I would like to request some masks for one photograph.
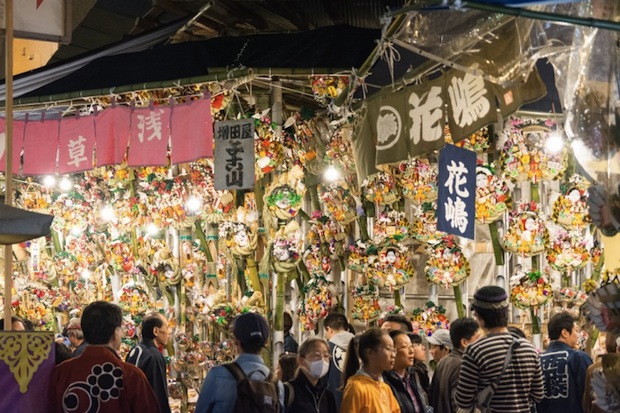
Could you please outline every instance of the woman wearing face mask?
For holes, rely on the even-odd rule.
[[[326,375],[329,369],[330,361],[329,345],[324,339],[317,337],[310,337],[299,346],[297,359],[298,369],[295,378],[285,384],[285,407],[287,412],[304,413],[338,413],[333,393],[327,389],[328,381]]]
[[[387,331],[376,328],[370,328],[362,334],[355,337],[350,343],[347,351],[344,369],[344,390],[340,413],[401,413],[400,407],[390,388],[383,380],[382,372],[392,370],[395,358],[395,349],[393,340],[389,335]]]
[[[398,330],[390,332],[390,336],[394,342],[394,347],[396,351],[396,355],[393,369],[382,373],[385,381],[391,388],[400,406],[401,413],[416,413],[428,412],[427,403],[415,372],[410,369],[414,365],[415,355],[415,349],[410,338],[406,332]]]

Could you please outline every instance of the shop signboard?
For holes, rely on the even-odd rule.
[[[65,43],[69,43],[71,39],[72,25],[71,1],[67,0],[13,0],[13,9],[14,31],[15,37]],[[6,0],[0,0],[0,28],[5,29],[5,20]]]
[[[452,234],[474,240],[475,220],[476,174],[476,153],[453,145],[446,145],[439,153],[439,160],[437,216],[437,229]]]
[[[224,121],[215,122],[215,137],[214,172],[215,190],[230,190],[249,189],[254,187],[254,182],[255,172],[254,167],[255,163],[254,144],[254,123],[253,119],[240,119],[242,120]]]

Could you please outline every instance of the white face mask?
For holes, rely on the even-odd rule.
[[[311,361],[305,360],[308,365],[307,370],[313,378],[319,379],[326,375],[329,369],[329,365],[331,364],[327,361],[320,359],[322,360]]]

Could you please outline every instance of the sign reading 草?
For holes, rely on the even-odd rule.
[[[255,161],[254,146],[254,124],[253,119],[241,119],[243,120],[225,121],[219,121],[215,123],[215,153],[214,160],[215,164],[214,177],[216,190],[226,190],[249,189],[254,187],[254,165]]]
[[[439,153],[439,186],[437,218],[437,226],[438,230],[474,240],[476,181],[476,156],[474,152],[451,145],[446,145]]]

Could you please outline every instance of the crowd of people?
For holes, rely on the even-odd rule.
[[[270,337],[269,323],[258,313],[245,313],[235,318],[232,329],[237,356],[234,362],[214,367],[206,375],[195,409],[196,413],[265,412],[324,413],[461,413],[465,412],[556,413],[607,413],[620,411],[617,396],[609,389],[594,388],[593,382],[601,375],[601,362],[594,363],[585,352],[577,350],[578,328],[575,317],[565,310],[552,316],[548,323],[549,346],[540,355],[521,330],[508,326],[509,304],[505,289],[488,285],[475,292],[471,306],[472,317],[463,317],[452,321],[450,330],[438,329],[427,339],[412,332],[412,326],[406,316],[395,314],[387,316],[380,328],[372,327],[356,335],[344,314],[332,313],[324,319],[322,336],[310,336],[299,344],[290,333],[292,318],[285,317],[285,350],[273,375],[261,356]],[[71,319],[56,343],[56,366],[53,371],[49,391],[50,412],[66,413],[95,412],[103,413],[170,412],[166,363],[161,351],[171,337],[168,322],[161,313],[145,315],[141,327],[142,341],[130,351],[124,362],[117,354],[123,336],[121,308],[114,304],[98,300],[87,306],[79,319]],[[607,352],[618,352],[620,339],[608,332],[606,344]],[[13,317],[12,330],[32,330],[27,321]],[[431,360],[427,361],[426,339]],[[430,373],[427,364],[434,366]]]

